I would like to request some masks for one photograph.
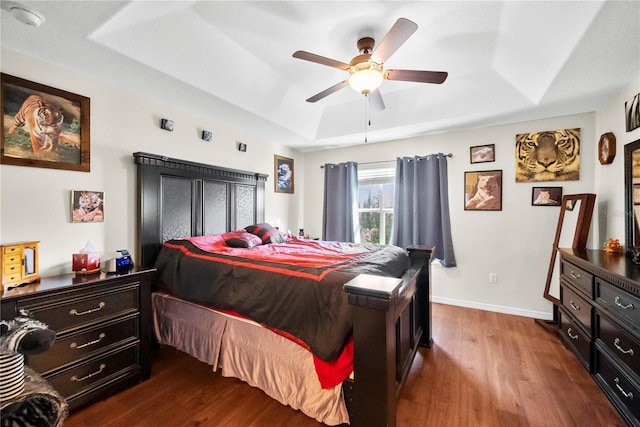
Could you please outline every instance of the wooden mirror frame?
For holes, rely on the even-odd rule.
[[[633,258],[635,263],[640,253],[640,243],[635,237],[636,227],[634,211],[633,190],[633,173],[632,153],[640,148],[640,139],[629,143],[624,146],[624,162],[625,184],[625,238],[626,250]]]
[[[577,223],[573,236],[572,245],[572,249],[578,249],[585,248],[589,234],[595,201],[596,195],[588,193],[580,194],[564,195],[562,199],[562,203],[551,256],[543,297],[554,303],[554,321],[556,320],[557,314],[557,307],[560,303],[559,299],[550,294],[550,289],[557,256],[558,248],[564,224],[565,212],[573,209],[577,201],[580,201]]]

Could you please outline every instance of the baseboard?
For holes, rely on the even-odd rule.
[[[432,296],[432,302],[437,303],[476,309],[520,316],[534,318],[532,319],[553,320],[553,312],[544,312],[522,309],[512,307],[487,304],[442,297]]]

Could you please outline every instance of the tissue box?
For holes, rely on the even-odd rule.
[[[79,271],[85,271],[90,272],[95,271],[100,269],[100,252],[94,253],[82,253],[72,254],[72,271],[78,272]]]

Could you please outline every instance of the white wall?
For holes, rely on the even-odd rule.
[[[542,297],[559,213],[559,207],[531,207],[531,192],[533,186],[562,186],[565,194],[597,192],[598,212],[614,212],[606,216],[601,234],[591,232],[589,247],[601,247],[607,236],[624,240],[623,149],[622,144],[638,138],[624,132],[624,101],[638,91],[637,85],[617,98],[600,113],[591,113],[449,133],[305,154],[305,179],[309,187],[322,188],[323,172],[319,165],[328,162],[356,161],[363,162],[391,160],[398,156],[424,155],[438,152],[453,153],[453,158],[449,159],[449,197],[454,248],[458,267],[447,269],[435,264],[433,268],[433,300],[442,302],[547,319],[551,318],[552,304]],[[581,169],[579,181],[529,183],[515,183],[515,135],[520,133],[581,127]],[[464,211],[463,203],[463,184],[465,171],[493,169],[503,170],[503,209],[498,212]],[[311,235],[320,235],[322,223],[322,193],[306,192],[304,201],[305,225]],[[600,135],[611,130],[618,136],[618,153],[613,165],[601,166],[596,157],[597,145]],[[496,161],[491,163],[469,164],[469,146],[496,144]],[[497,273],[498,283],[489,283],[489,272]],[[598,223],[597,212],[593,223]]]
[[[619,239],[621,243],[625,246],[624,194],[624,145],[634,141],[640,139],[640,127],[630,132],[626,132],[624,113],[625,102],[640,92],[640,78],[627,87],[596,113],[595,127],[596,135],[601,135],[607,132],[612,132],[616,137],[616,156],[612,164],[602,166],[597,160],[594,172],[595,186],[594,191],[597,195],[593,234],[597,237],[597,243],[601,246],[609,238]]]
[[[103,255],[103,261],[117,255],[115,251],[124,248],[135,251],[136,214],[135,171],[132,152],[141,151],[182,159],[240,169],[249,169],[270,175],[266,184],[266,220],[285,229],[297,227],[303,180],[296,182],[296,194],[273,193],[273,154],[294,158],[296,168],[303,166],[301,154],[271,141],[267,137],[254,135],[248,130],[231,129],[211,117],[198,116],[152,99],[144,98],[76,73],[3,49],[1,53],[1,72],[85,96],[91,98],[91,169],[89,173],[7,165],[0,165],[0,242],[5,243],[27,240],[40,240],[40,271],[43,276],[71,272],[71,254],[78,251],[90,240]],[[70,222],[70,193],[71,189],[105,191],[105,222],[96,224]],[[162,130],[158,126],[162,117],[173,119],[175,124],[173,133]],[[205,142],[200,139],[202,129],[213,131],[213,142]],[[236,140],[248,144],[248,150],[245,154],[236,150]]]

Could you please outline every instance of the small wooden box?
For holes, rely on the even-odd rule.
[[[22,284],[38,281],[40,279],[38,269],[39,241],[29,241],[27,242],[19,242],[10,244],[0,245],[0,269],[2,276],[2,289],[18,286]]]

